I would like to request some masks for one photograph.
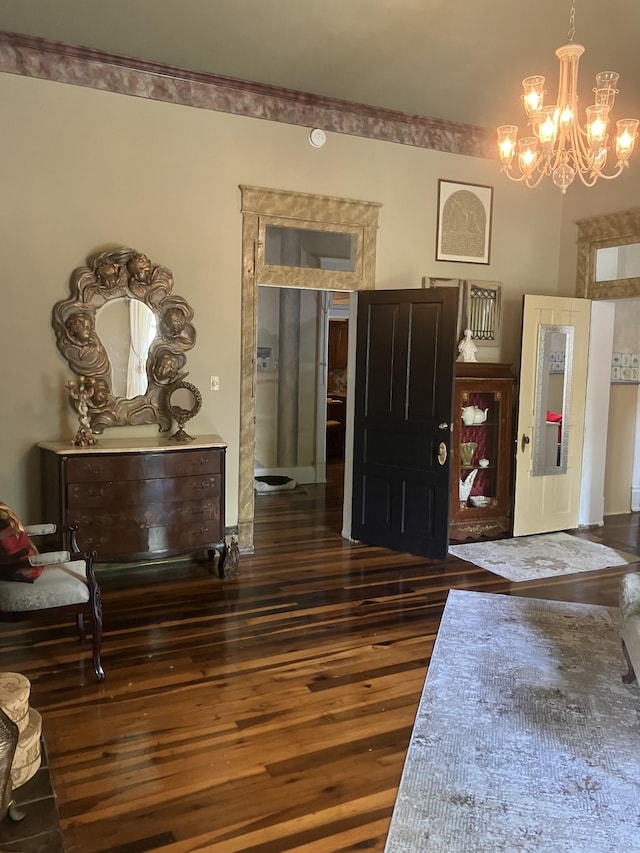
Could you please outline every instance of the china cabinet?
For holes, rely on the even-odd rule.
[[[451,457],[450,538],[454,540],[495,536],[510,532],[513,494],[514,420],[515,379],[510,370],[510,365],[469,362],[456,362]]]

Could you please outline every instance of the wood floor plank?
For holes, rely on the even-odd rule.
[[[339,853],[343,851],[382,851],[420,695],[448,593],[450,588],[617,605],[620,579],[629,567],[515,584],[456,558],[434,561],[345,541],[340,534],[342,524],[340,466],[333,468],[327,486],[308,486],[305,493],[262,496],[256,500],[255,554],[241,556],[239,576],[221,581],[205,562],[182,560],[150,565],[98,567],[104,607],[103,655],[107,678],[101,685],[95,681],[88,647],[77,644],[74,626],[57,621],[0,625],[0,668],[24,673],[32,682],[31,704],[40,711],[67,853],[139,853],[158,849],[170,853]],[[579,533],[638,555],[638,516],[609,518],[604,528]]]

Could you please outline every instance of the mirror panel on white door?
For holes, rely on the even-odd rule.
[[[538,330],[535,412],[533,443],[532,476],[564,475],[567,469],[569,438],[569,419],[574,330],[571,326],[540,324]]]

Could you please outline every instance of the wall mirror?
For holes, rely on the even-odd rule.
[[[635,242],[630,244],[596,248],[595,253],[595,282],[601,282],[640,278],[640,243]]]
[[[534,437],[532,457],[532,476],[545,476],[566,473],[570,427],[569,417],[574,329],[570,326],[540,324],[538,334],[534,430]]]
[[[265,240],[264,263],[268,265],[297,267],[311,269],[341,269],[347,272],[355,272],[355,256],[357,249],[357,242],[354,234],[307,228],[287,227],[265,224]]]
[[[58,348],[76,375],[92,379],[88,414],[93,432],[99,435],[107,427],[157,423],[162,432],[171,427],[171,416],[166,404],[166,388],[185,378],[186,352],[194,346],[196,339],[192,308],[183,298],[172,293],[173,277],[169,269],[152,263],[146,255],[130,248],[120,247],[91,256],[86,265],[73,271],[70,284],[71,297],[54,305],[52,320]],[[73,398],[70,403],[78,411]]]

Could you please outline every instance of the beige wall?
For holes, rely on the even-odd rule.
[[[35,445],[38,440],[71,438],[76,427],[63,389],[70,372],[56,348],[50,320],[53,303],[67,296],[70,274],[94,252],[115,243],[138,249],[173,272],[176,291],[194,306],[198,340],[188,359],[189,380],[203,391],[203,409],[188,427],[197,434],[217,432],[228,441],[227,524],[236,523],[239,416],[241,233],[239,183],[380,202],[376,287],[385,288],[417,287],[422,276],[482,278],[504,282],[504,321],[501,347],[481,355],[488,360],[518,361],[522,293],[555,293],[559,252],[561,195],[549,186],[530,192],[500,176],[497,163],[332,133],[323,149],[311,148],[305,128],[196,109],[0,73],[2,191],[0,273],[5,321],[1,346],[3,366],[0,495],[29,520],[39,519],[39,473]],[[495,186],[492,253],[490,266],[434,262],[438,177]],[[209,375],[220,375],[220,392],[209,392]]]
[[[631,494],[638,392],[638,385],[614,384],[610,388],[609,419],[604,490],[604,515],[627,513],[631,510]]]
[[[619,300],[614,302],[615,308],[614,332],[613,341],[613,352],[620,353],[636,354],[640,353],[640,298]]]

